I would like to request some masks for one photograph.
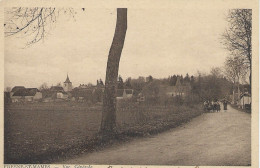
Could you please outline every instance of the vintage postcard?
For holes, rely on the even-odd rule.
[[[164,167],[201,166],[258,167],[258,104],[259,32],[258,0],[231,0],[227,1],[213,0],[117,1],[14,1],[1,1],[1,42],[2,46],[1,63],[2,80],[1,103],[2,116],[1,120],[2,146],[1,165],[6,168],[53,168],[136,167],[140,168],[164,166]]]

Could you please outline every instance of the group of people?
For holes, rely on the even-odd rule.
[[[222,102],[216,99],[215,100],[209,101],[210,100],[205,100],[204,103],[204,110],[211,111],[212,109],[213,113],[215,111],[219,112],[221,109],[220,105],[221,103]],[[227,110],[227,102],[225,99],[222,101],[223,105],[223,109],[226,110]]]

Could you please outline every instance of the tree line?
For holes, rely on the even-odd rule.
[[[251,42],[252,36],[252,9],[233,9],[228,12],[226,19],[228,23],[228,28],[224,32],[222,36],[222,42],[225,48],[229,51],[229,55],[225,61],[224,71],[227,78],[233,84],[232,88],[233,98],[233,102],[235,98],[235,92],[237,92],[237,98],[238,100],[241,94],[241,89],[240,85],[249,85],[249,87],[245,90],[243,92],[251,93],[252,73],[252,46]]]

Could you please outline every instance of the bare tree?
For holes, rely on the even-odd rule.
[[[48,85],[46,85],[48,84],[44,82],[44,83],[40,85],[39,90],[41,91],[49,89]]]
[[[231,56],[227,58],[225,62],[225,73],[228,79],[234,84],[233,91],[233,101],[234,99],[234,92],[235,86],[237,83],[238,95],[238,99],[240,96],[240,80],[244,78],[247,73],[247,66],[242,62],[244,61],[241,57]]]
[[[61,87],[62,87],[61,81],[60,83],[59,81],[56,85],[56,86]]]
[[[5,90],[5,92],[11,92],[12,88],[11,90],[11,87],[6,87]]]
[[[241,62],[246,65],[249,69],[250,73],[249,77],[250,87],[251,85],[251,77],[252,69],[251,65],[252,59],[252,48],[251,44],[252,32],[252,10],[250,9],[233,9],[229,11],[227,18],[227,22],[229,23],[229,27],[228,27],[222,36],[223,38],[223,43],[228,51],[230,51],[231,55],[241,58],[239,59],[243,61]]]
[[[219,67],[215,67],[211,68],[211,69],[210,73],[214,76],[218,78],[222,78],[223,77],[223,73],[221,68]]]
[[[224,72],[227,79],[233,83],[232,99],[233,104],[235,100],[235,91],[236,77],[235,70],[234,66],[230,65],[232,66],[228,65],[230,64],[230,60],[232,60],[232,58],[228,57],[225,62],[225,67],[224,65],[225,70]]]
[[[114,36],[108,57],[106,73],[105,90],[104,94],[103,109],[101,127],[100,131],[103,135],[108,133],[110,135],[115,133],[116,123],[116,109],[115,104],[116,98],[115,96],[119,66],[120,59],[124,43],[127,27],[127,8],[117,8],[117,19],[115,31]],[[27,44],[28,45],[32,44],[44,39],[45,35],[48,33],[47,26],[50,31],[52,23],[55,23],[57,17],[61,12],[68,13],[74,17],[75,12],[71,9],[61,9],[57,10],[56,8],[12,8],[6,11],[6,16],[4,25],[5,27],[5,36],[11,36],[17,34],[21,34],[25,36],[32,38]],[[85,7],[81,9],[85,12]]]

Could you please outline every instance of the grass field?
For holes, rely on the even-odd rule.
[[[102,107],[101,105],[87,105],[83,103],[66,103],[50,103],[20,104],[9,104],[5,105],[5,128],[4,133],[5,145],[5,163],[46,163],[42,158],[36,158],[39,156],[49,155],[58,151],[66,151],[66,149],[74,148],[75,145],[90,142],[96,137],[100,126]],[[130,103],[131,104],[118,106],[117,113],[117,127],[119,134],[130,136],[143,136],[143,135],[156,133],[179,125],[201,114],[203,110],[198,106],[189,107],[183,106],[149,106]]]

